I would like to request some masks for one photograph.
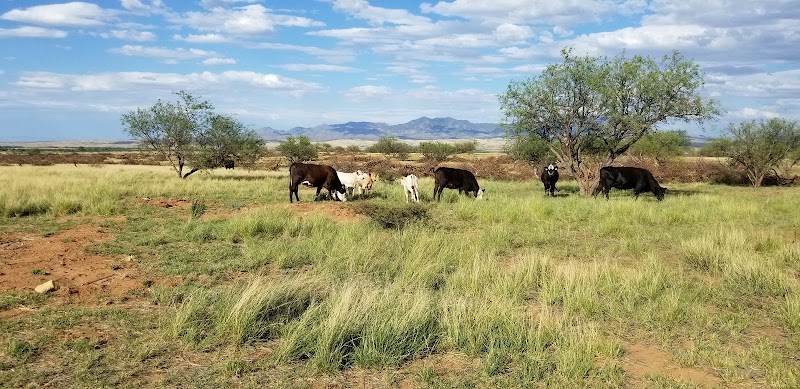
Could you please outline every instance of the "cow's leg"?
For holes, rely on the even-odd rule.
[[[295,184],[293,185],[290,181],[289,190],[289,195],[290,203],[292,203],[293,202],[292,195],[294,193],[296,199],[299,203],[298,188],[299,184]]]

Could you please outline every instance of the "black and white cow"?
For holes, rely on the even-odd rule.
[[[650,171],[642,168],[634,167],[616,167],[608,166],[600,169],[600,182],[593,194],[595,196],[602,190],[607,200],[610,188],[615,188],[625,190],[630,189],[634,189],[634,195],[637,199],[640,193],[647,192],[652,192],[657,200],[661,201],[664,197],[667,189],[660,186]]]
[[[550,196],[554,197],[555,185],[559,178],[559,174],[557,168],[552,163],[543,170],[540,178],[544,186],[545,195],[547,196],[549,190]]]
[[[440,200],[442,192],[444,188],[453,189],[458,189],[460,195],[463,192],[467,195],[474,192],[476,199],[482,199],[485,189],[479,187],[478,183],[473,173],[463,169],[444,167],[438,167],[434,172],[434,178],[435,182],[434,189],[434,200]]]
[[[299,201],[298,192],[298,188],[301,183],[317,188],[315,200],[319,199],[321,188],[326,188],[330,197],[346,201],[346,189],[339,179],[336,170],[330,166],[325,165],[307,164],[296,162],[291,164],[289,171],[290,182],[289,187],[289,195],[290,203],[293,202],[292,195],[294,194],[296,200]]]

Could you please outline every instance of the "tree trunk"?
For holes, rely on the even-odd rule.
[[[184,175],[181,177],[184,179],[186,178],[193,173],[201,169],[198,168],[194,168],[192,169]]]

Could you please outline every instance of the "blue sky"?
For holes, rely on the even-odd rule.
[[[776,117],[797,119],[800,106],[800,7],[795,0],[738,1],[734,0],[461,0],[417,2],[394,0],[139,0],[67,2],[0,0],[0,141],[127,139],[119,118],[123,113],[153,105],[158,99],[175,100],[173,92],[183,90],[212,102],[218,112],[234,115],[250,128],[271,127],[279,130],[352,121],[371,121],[398,124],[421,117],[450,117],[478,122],[498,122],[501,118],[497,96],[505,91],[509,81],[536,77],[544,66],[560,61],[559,50],[572,46],[577,54],[617,56],[623,49],[629,54],[643,54],[658,59],[676,49],[699,64],[705,73],[704,95],[718,99],[726,112],[720,120],[705,124],[705,130],[680,123],[675,126],[697,134],[715,135],[730,123]]]

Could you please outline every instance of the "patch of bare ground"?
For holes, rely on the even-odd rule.
[[[322,215],[337,223],[347,223],[368,220],[367,216],[355,213],[350,209],[340,203],[330,202],[297,202],[299,203],[286,204],[283,206],[294,214],[299,216]]]
[[[722,379],[703,369],[688,367],[681,367],[672,360],[670,354],[653,345],[638,343],[627,343],[623,345],[625,352],[621,359],[621,365],[626,374],[626,382],[627,386],[643,387],[648,376],[659,374],[677,380],[708,388],[718,387],[723,384]]]
[[[57,297],[56,301],[62,303],[74,303],[103,304],[120,300],[127,300],[131,291],[142,288],[141,274],[132,257],[126,256],[113,257],[87,253],[86,248],[90,245],[111,240],[111,234],[105,229],[90,225],[81,225],[49,236],[42,236],[8,233],[0,239],[0,292],[19,292],[32,291],[36,286],[49,280],[53,281],[57,289],[53,292]]]

